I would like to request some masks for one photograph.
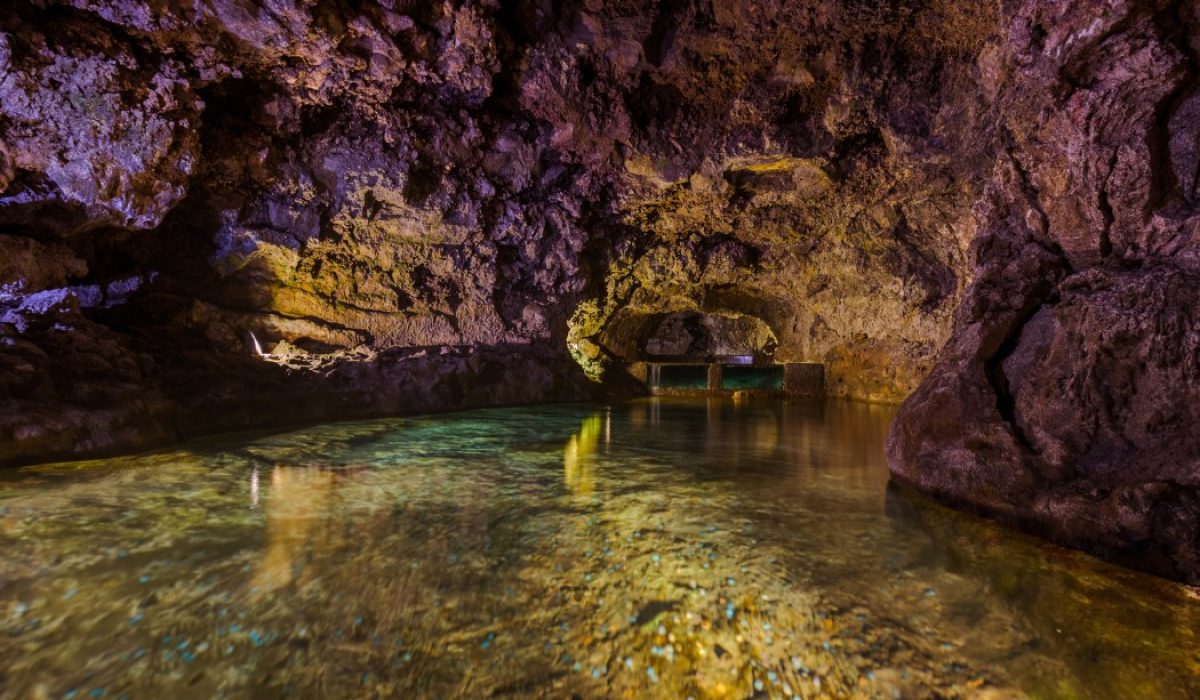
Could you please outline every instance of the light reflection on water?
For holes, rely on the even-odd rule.
[[[602,420],[605,422],[605,445],[609,444],[609,428],[611,417],[607,416],[603,419],[598,413],[584,419],[581,429],[570,437],[563,451],[563,460],[565,484],[572,493],[583,495],[591,495],[595,490],[594,468],[594,459],[601,431]]]
[[[0,698],[414,697],[894,697],[1183,698],[1200,696],[1200,599],[1189,589],[1104,564],[889,491],[881,445],[892,409],[864,404],[655,399],[608,406],[563,405],[331,425],[257,438],[225,438],[155,455],[8,472],[0,480]]]

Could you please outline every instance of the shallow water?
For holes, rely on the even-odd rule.
[[[655,399],[612,405],[560,405],[330,425],[268,436],[221,438],[154,455],[7,472],[0,479],[0,698],[420,697],[892,697],[1200,698],[1200,598],[1193,589],[1119,569],[888,490],[881,445],[892,409],[862,404]]]

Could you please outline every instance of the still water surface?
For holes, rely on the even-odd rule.
[[[153,455],[7,472],[0,480],[0,698],[548,697],[783,698],[1200,698],[1200,597],[1194,590],[1110,566],[888,490],[881,445],[892,409],[862,404],[654,399],[611,405],[560,405],[338,424],[267,436],[220,438]]]

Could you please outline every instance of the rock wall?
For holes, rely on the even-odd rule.
[[[979,164],[988,162],[988,143],[973,130],[987,109],[976,88],[974,56],[993,26],[992,8],[933,3],[897,7],[875,3],[661,3],[658,16],[600,25],[611,55],[625,47],[631,58],[617,64],[610,81],[623,98],[580,120],[587,124],[607,117],[616,127],[618,170],[606,268],[571,320],[568,339],[574,353],[592,373],[607,360],[629,360],[664,318],[683,312],[746,316],[765,322],[778,342],[777,360],[825,363],[833,395],[898,402],[924,377],[948,334],[952,311],[967,280],[966,246],[973,235],[969,207],[982,185]],[[625,38],[638,21],[650,25],[637,62],[638,45]],[[570,104],[595,104],[584,91]]]
[[[145,0],[19,0],[0,25],[0,464],[126,450],[202,432],[327,418],[590,396],[600,388],[583,375],[619,386],[611,366],[673,313],[709,313],[768,330],[779,359],[825,362],[835,394],[894,402],[908,395],[932,365],[969,276],[970,206],[983,186],[990,145],[974,129],[986,115],[975,56],[995,29],[995,11],[941,0],[918,3],[663,2],[202,0],[184,5]]]
[[[1001,36],[980,55],[984,85],[996,110],[1001,148],[990,180],[974,210],[978,237],[972,245],[973,280],[956,314],[954,331],[930,376],[902,408],[888,440],[893,476],[927,494],[1027,527],[1052,539],[1165,575],[1200,583],[1200,317],[1195,313],[1200,296],[1200,215],[1196,186],[1200,97],[1197,81],[1200,17],[1194,2],[1138,2],[1080,3],[1006,2]]]
[[[494,3],[351,4],[316,2],[256,3],[232,1],[168,7],[156,2],[21,3],[0,25],[0,273],[0,464],[126,450],[203,432],[333,418],[582,397],[593,391],[565,350],[565,319],[587,280],[577,260],[584,243],[582,202],[593,194],[580,167],[560,159],[539,125],[519,105],[514,83],[524,51],[505,30],[504,10]]]

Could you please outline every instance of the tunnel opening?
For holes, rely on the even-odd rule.
[[[580,333],[567,340],[575,358],[594,381],[613,381],[615,386],[639,386],[650,395],[730,396],[743,394],[796,397],[825,397],[825,365],[810,361],[793,348],[780,356],[777,330],[792,320],[771,315],[772,306],[757,298],[740,295],[723,299],[707,294],[702,305],[664,308],[658,304],[675,300],[659,299],[658,303],[621,309],[598,324],[593,334]],[[572,322],[581,330],[596,307],[584,307]]]
[[[776,335],[766,321],[754,315],[729,311],[711,312],[689,310],[627,317],[608,327],[605,339],[630,376],[643,383],[647,391],[654,395],[731,395],[824,396],[824,366],[816,363],[780,362],[776,355]]]
[[[726,361],[739,364],[773,361],[777,341],[773,332],[763,320],[749,315],[696,312],[676,312],[663,315],[648,325],[649,332],[639,344],[638,358],[651,361],[708,362]]]

